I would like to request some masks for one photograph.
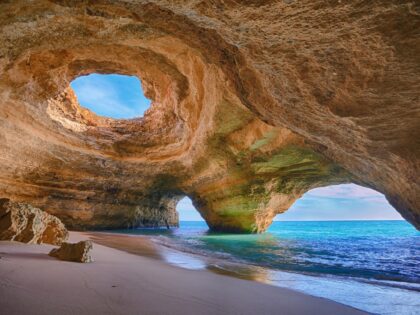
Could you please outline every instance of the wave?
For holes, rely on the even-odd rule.
[[[205,258],[231,259],[234,259],[233,255],[224,252],[216,251],[209,252],[205,250],[201,250],[191,246],[194,240],[190,240],[190,244],[184,245],[181,243],[177,242],[172,239],[168,237],[162,236],[150,237],[150,240],[154,243],[161,246],[184,253],[201,256]],[[198,243],[198,241],[195,242]]]
[[[397,279],[384,279],[366,278],[354,276],[344,276],[329,274],[301,271],[297,272],[292,270],[284,270],[276,268],[271,268],[271,266],[262,266],[240,258],[228,253],[219,251],[210,250],[198,246],[203,246],[199,240],[193,239],[189,239],[186,243],[185,240],[180,241],[166,236],[159,235],[150,237],[150,240],[157,245],[172,250],[186,254],[191,255],[204,261],[207,269],[216,269],[222,273],[236,275],[242,278],[249,278],[251,274],[267,274],[279,272],[303,275],[313,277],[321,277],[327,279],[332,279],[340,281],[356,281],[363,283],[379,286],[383,286],[420,292],[420,284],[415,282],[406,282],[405,278]],[[268,278],[263,282],[275,284],[276,279]]]

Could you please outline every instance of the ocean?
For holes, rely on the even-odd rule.
[[[195,269],[207,269],[215,272],[289,288],[313,295],[334,300],[375,314],[420,314],[420,232],[405,221],[351,221],[287,222],[275,221],[265,234],[226,234],[210,232],[205,222],[182,221],[178,229],[149,229],[119,230],[114,232],[129,234],[148,235],[153,242],[163,249],[164,257],[167,262],[184,268]]]

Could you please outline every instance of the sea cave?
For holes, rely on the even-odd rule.
[[[416,228],[420,228],[420,139],[418,6],[412,1],[277,1],[108,1],[20,0],[0,2],[0,199],[0,205],[26,204],[28,214],[34,206],[57,218],[70,231],[87,231],[179,226],[178,203],[187,197],[213,233],[259,234],[266,231],[278,215],[284,213],[308,191],[333,185],[353,184],[380,192],[402,217]],[[107,78],[125,77],[118,95],[106,84]],[[35,242],[50,240],[59,235],[56,220],[48,219],[56,225]],[[114,107],[113,96],[135,104],[135,110]],[[92,77],[102,81],[102,90],[82,82]],[[25,232],[20,240],[29,240],[34,232]]]

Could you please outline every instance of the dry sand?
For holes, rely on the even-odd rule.
[[[366,313],[332,301],[307,295],[291,290],[215,274],[207,271],[188,270],[173,266],[153,258],[154,252],[148,244],[144,245],[147,257],[143,257],[94,243],[93,255],[95,263],[85,264],[59,261],[46,255],[53,246],[45,245],[31,245],[1,241],[0,246],[0,314],[14,315],[37,314],[170,314],[212,314],[329,314],[338,315]],[[88,234],[71,232],[71,242],[89,238]],[[114,248],[121,240],[116,235]]]

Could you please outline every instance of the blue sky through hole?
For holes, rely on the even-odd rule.
[[[95,113],[101,116],[118,119],[129,119],[143,116],[145,111],[150,107],[151,101],[144,96],[140,80],[134,76],[130,76],[114,74],[92,74],[79,77],[72,81],[70,85],[75,92],[79,102],[82,106],[89,109]]]
[[[382,194],[373,190],[353,184],[342,184],[313,189],[307,192],[303,197],[296,201],[290,209],[283,214],[276,216],[275,221],[312,221],[345,220],[401,220],[403,219],[399,214],[388,202]],[[181,221],[201,221],[203,220],[194,207],[190,199],[185,197],[178,203],[177,208]]]
[[[399,220],[403,219],[398,213],[387,201],[383,195],[373,190],[353,184],[342,184],[314,189],[309,191],[301,198],[285,213],[277,216],[275,220],[287,220],[291,221],[308,220]],[[76,94],[81,105],[102,116],[119,119],[125,119],[141,117],[150,106],[150,101],[144,96],[140,80],[137,77],[113,74],[106,75],[98,74],[92,74],[76,78],[71,85]],[[177,207],[182,221],[199,221],[203,220],[192,204],[191,200],[186,197],[178,203]]]

